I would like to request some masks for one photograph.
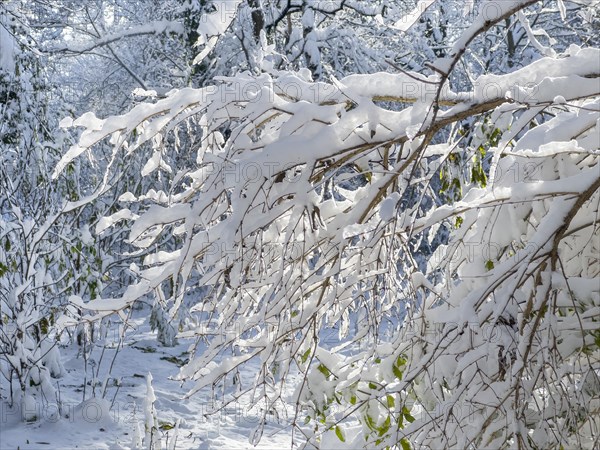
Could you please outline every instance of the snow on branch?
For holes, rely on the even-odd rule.
[[[63,53],[82,54],[93,50],[127,38],[152,34],[156,35],[173,33],[180,34],[184,33],[183,25],[180,22],[161,20],[137,26],[108,35],[99,37],[93,41],[86,44],[66,45],[62,47],[50,48],[45,51],[52,53]]]

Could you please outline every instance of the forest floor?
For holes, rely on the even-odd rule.
[[[102,348],[95,348],[85,362],[77,345],[60,349],[65,373],[61,378],[54,380],[63,406],[61,413],[49,406],[39,407],[34,413],[39,419],[31,423],[22,422],[19,409],[9,407],[6,402],[0,400],[0,449],[88,449],[134,449],[136,424],[144,434],[144,401],[147,391],[146,375],[151,372],[153,379],[152,384],[156,398],[155,405],[161,430],[161,448],[172,448],[174,429],[169,429],[180,419],[175,449],[290,449],[292,445],[292,417],[272,416],[265,428],[259,446],[253,447],[248,440],[258,423],[260,411],[248,408],[243,398],[217,415],[206,417],[211,407],[209,389],[205,389],[187,399],[182,399],[192,384],[183,384],[170,378],[176,376],[180,367],[186,359],[191,341],[180,340],[175,347],[164,347],[157,343],[156,334],[151,331],[145,315],[132,320],[133,330],[129,331],[116,357],[107,386],[106,395],[102,398],[102,386],[114,356],[118,339],[108,345],[100,359]],[[240,370],[240,379],[248,384],[254,379],[258,366],[257,362]],[[92,368],[95,372],[100,364],[97,381],[89,378]],[[115,386],[114,379],[121,379],[120,387]],[[113,334],[118,337],[116,325]],[[89,376],[84,380],[85,372]]]

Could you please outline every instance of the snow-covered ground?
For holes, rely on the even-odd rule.
[[[95,348],[87,361],[89,374],[100,366],[98,380],[91,380],[89,375],[84,385],[85,362],[77,346],[60,349],[65,370],[64,376],[56,381],[63,407],[60,415],[53,406],[33,407],[26,412],[37,415],[40,420],[28,424],[20,419],[20,410],[8,406],[5,402],[1,402],[0,449],[119,449],[134,448],[136,425],[144,434],[144,400],[147,391],[146,374],[152,373],[158,420],[162,428],[161,448],[171,448],[174,429],[168,429],[180,419],[176,443],[176,449],[242,449],[251,448],[281,450],[292,447],[290,418],[273,416],[265,428],[261,442],[255,448],[249,443],[249,439],[258,422],[259,411],[251,410],[243,400],[228,406],[224,412],[210,416],[205,415],[211,410],[210,391],[203,391],[187,399],[182,399],[190,386],[168,378],[175,376],[186,357],[190,342],[180,340],[176,347],[163,347],[156,342],[156,334],[151,332],[145,314],[140,314],[140,318],[130,321],[135,328],[127,333],[122,349],[117,354],[104,399],[102,399],[102,387],[115,354],[115,349],[106,349],[100,360],[102,348]],[[240,380],[250,383],[258,368],[251,365],[240,370]],[[118,333],[114,329],[114,341],[118,341]],[[115,385],[115,379],[120,380],[120,388]]]

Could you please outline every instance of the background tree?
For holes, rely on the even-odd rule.
[[[1,11],[2,65],[0,69],[1,120],[0,133],[0,270],[0,309],[2,324],[0,335],[0,368],[3,378],[2,388],[7,387],[8,392],[3,393],[12,404],[23,405],[22,411],[28,413],[25,420],[36,420],[36,404],[57,403],[52,377],[60,377],[63,371],[58,348],[64,340],[60,333],[67,322],[74,324],[79,313],[66,301],[69,293],[95,297],[101,288],[101,277],[98,271],[102,261],[97,261],[95,240],[82,222],[77,208],[65,206],[66,201],[76,202],[81,192],[76,180],[75,163],[55,183],[51,183],[47,168],[58,161],[65,136],[52,131],[57,125],[57,119],[50,94],[53,84],[47,77],[33,43],[37,35],[32,30],[37,17],[35,11],[18,2],[3,2]]]

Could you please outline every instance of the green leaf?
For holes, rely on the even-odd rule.
[[[487,177],[485,173],[481,167],[480,178],[480,185],[485,188],[487,185]]]
[[[400,380],[401,380],[403,375],[403,371],[399,368],[404,367],[407,361],[403,356],[404,355],[399,355],[392,367],[393,374]]]
[[[350,401],[351,405],[355,405],[357,401],[357,398],[354,394],[350,399]]]
[[[494,264],[493,261],[489,260],[485,263],[485,267],[488,271],[493,269],[494,268]]]
[[[371,416],[367,414],[365,417],[365,421],[368,428],[373,431],[377,428],[376,424],[374,420]]]
[[[406,438],[402,438],[401,441],[400,440],[402,450],[412,450],[412,447],[410,443]]]
[[[39,323],[41,332],[46,335],[48,334],[49,328],[49,323],[48,319],[44,317],[44,318],[41,319]]]
[[[320,365],[316,368],[328,379],[331,375],[331,373],[330,371],[325,365],[321,364],[318,364]]]
[[[410,414],[410,410],[405,406],[404,405],[402,412],[405,419],[410,423],[414,422],[415,420],[415,418]]]
[[[160,421],[159,422],[159,428],[162,430],[166,431],[170,430],[174,428],[174,424],[168,422]]]
[[[9,271],[9,267],[0,262],[0,277],[1,277]]]
[[[502,131],[498,128],[495,128],[491,134],[489,138],[489,139],[491,146],[497,146],[499,142],[502,135]]]
[[[454,200],[457,201],[462,197],[462,188],[460,180],[457,178],[453,178],[452,181],[451,186],[454,190]]]
[[[471,179],[472,183],[475,183],[482,187],[486,187],[487,183],[487,177],[484,170],[480,159],[476,158],[474,163],[471,169]]]
[[[378,428],[378,432],[379,436],[380,437],[384,436],[390,428],[391,426],[391,419],[389,415],[388,415],[382,426]]]
[[[341,428],[337,424],[335,427],[335,433],[338,438],[341,442],[345,442],[345,437]]]
[[[308,359],[311,353],[311,349],[309,347],[301,356],[301,363],[305,363]]]
[[[386,400],[387,400],[387,404],[388,408],[394,408],[395,406],[395,400],[393,396],[391,395],[387,395]]]
[[[462,217],[456,217],[455,224],[455,228],[458,229],[462,225],[463,221],[464,221]]]

